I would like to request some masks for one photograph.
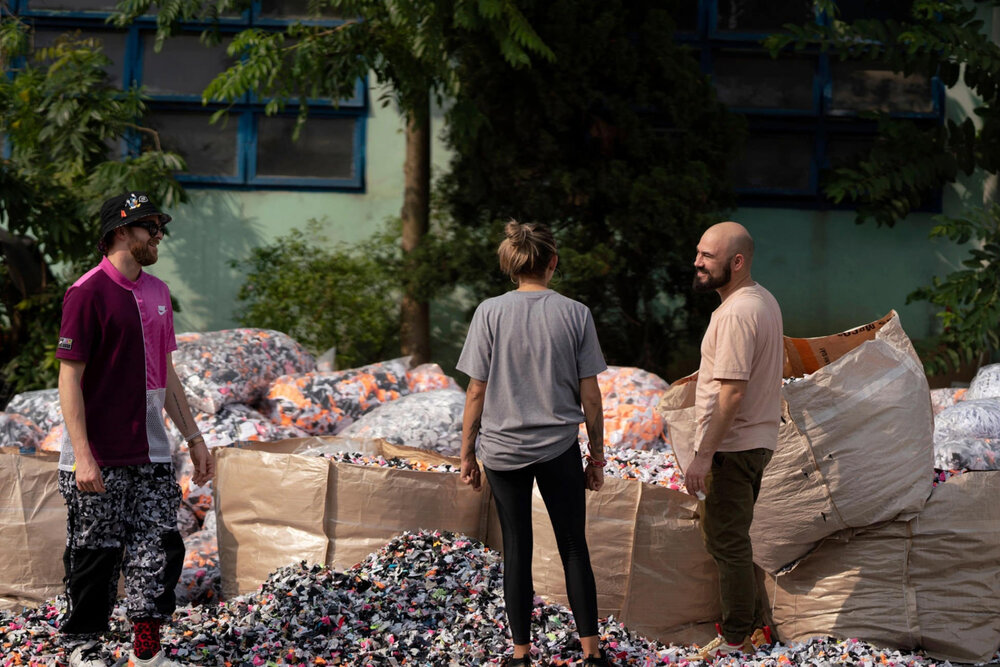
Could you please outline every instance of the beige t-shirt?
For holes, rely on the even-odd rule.
[[[747,380],[746,392],[731,427],[717,451],[741,451],[758,448],[775,449],[781,410],[780,395],[784,356],[782,317],[778,304],[770,292],[755,282],[731,294],[713,313],[701,346],[701,362],[698,375],[695,406],[697,427],[695,443],[699,445],[717,404],[722,380]]]

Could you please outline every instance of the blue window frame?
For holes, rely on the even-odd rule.
[[[296,144],[291,139],[298,107],[297,101],[289,102],[287,115],[266,116],[263,109],[267,101],[248,94],[231,106],[228,117],[210,125],[210,116],[226,105],[201,103],[201,93],[205,86],[231,63],[225,44],[239,31],[251,26],[282,30],[293,21],[334,26],[344,22],[337,16],[308,17],[306,0],[256,0],[246,11],[219,19],[220,44],[206,47],[199,39],[205,24],[193,23],[183,26],[180,33],[167,40],[159,54],[153,48],[156,30],[155,15],[142,16],[125,29],[115,29],[106,23],[117,0],[12,0],[11,10],[34,25],[36,46],[50,44],[58,35],[72,30],[101,38],[105,53],[113,60],[108,72],[113,84],[124,88],[131,84],[144,86],[149,99],[146,123],[157,132],[162,147],[182,154],[188,167],[177,179],[190,186],[265,189],[271,188],[363,191],[365,186],[365,144],[368,97],[366,81],[358,79],[353,96],[336,104],[331,99],[308,99],[309,117]],[[123,151],[137,152],[150,138],[149,133],[137,132],[124,142]]]
[[[821,173],[871,144],[877,131],[876,123],[863,114],[870,111],[885,111],[893,117],[913,119],[920,124],[939,125],[944,121],[944,88],[938,78],[904,77],[866,62],[842,61],[821,51],[784,53],[774,60],[760,42],[787,23],[824,22],[828,17],[815,11],[813,0],[700,0],[686,4],[679,14],[677,39],[693,48],[704,72],[711,77],[720,100],[747,119],[748,141],[741,162],[733,166],[732,176],[742,205],[829,207],[821,192]],[[840,0],[838,4],[843,20],[862,18],[907,18],[911,0]],[[932,208],[940,209],[940,199]]]

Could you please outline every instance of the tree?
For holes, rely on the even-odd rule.
[[[455,154],[442,197],[452,218],[472,240],[451,261],[464,267],[463,279],[480,298],[503,292],[511,286],[498,272],[495,252],[503,222],[510,218],[548,223],[558,237],[562,275],[552,286],[592,307],[602,346],[610,362],[667,373],[671,362],[698,356],[694,347],[716,302],[707,297],[690,297],[694,252],[701,232],[735,201],[727,174],[743,139],[743,121],[723,108],[693,54],[673,41],[675,26],[668,3],[615,0],[553,0],[526,8],[526,16],[557,57],[528,69],[512,70],[481,44],[469,41],[461,48],[461,94],[488,124],[475,133],[457,125],[448,134]]]
[[[354,246],[339,244],[332,249],[327,249],[319,222],[309,221],[305,233],[296,229],[266,246],[253,249],[248,259],[233,260],[232,265],[246,270],[247,278],[237,297],[241,305],[239,320],[242,325],[274,329],[285,332],[318,356],[332,347],[336,347],[336,362],[339,368],[352,368],[390,358],[399,348],[399,324],[391,315],[393,303],[397,300],[400,282],[398,256],[399,229],[388,229]]]
[[[959,123],[949,119],[944,126],[928,127],[883,113],[869,114],[879,122],[879,137],[871,152],[856,164],[835,169],[825,182],[825,193],[835,202],[848,201],[857,205],[857,221],[875,220],[878,224],[892,226],[915,208],[932,201],[946,184],[955,182],[961,172],[969,176],[978,168],[994,174],[1000,166],[1000,125],[996,103],[1000,88],[1000,47],[985,34],[983,21],[976,16],[978,6],[1000,6],[998,0],[977,0],[971,4],[961,0],[914,0],[906,20],[868,18],[849,22],[840,20],[836,0],[817,0],[817,8],[832,17],[828,24],[785,25],[787,32],[769,37],[765,42],[775,57],[784,49],[819,49],[843,60],[869,61],[885,65],[898,74],[937,77],[949,88],[962,81],[983,101],[975,111],[983,126],[978,132],[971,117]]]
[[[818,49],[844,60],[865,60],[885,65],[898,74],[937,77],[949,89],[962,81],[981,101],[975,111],[980,127],[970,117],[960,122],[948,119],[943,126],[927,127],[906,119],[872,113],[879,126],[879,135],[870,152],[854,164],[835,169],[827,178],[823,190],[835,202],[849,201],[857,206],[857,223],[873,219],[877,224],[892,226],[916,208],[935,200],[944,186],[978,170],[995,175],[1000,167],[1000,47],[986,33],[977,12],[984,7],[1000,7],[998,0],[914,0],[907,18],[842,21],[835,0],[817,0],[818,8],[832,19],[825,25],[785,26],[787,33],[768,37],[767,43],[775,57],[784,49]],[[1000,322],[1000,284],[995,280],[996,260],[1000,260],[1000,209],[993,205],[985,210],[974,209],[956,218],[941,216],[930,237],[948,238],[960,244],[977,241],[962,269],[910,294],[907,301],[924,300],[938,306],[942,331],[924,350],[925,368],[933,373],[980,361],[999,344],[996,332]]]
[[[0,161],[0,265],[0,362],[3,366],[0,399],[13,392],[54,386],[56,367],[54,356],[62,297],[68,279],[98,257],[99,204],[110,195],[128,188],[148,190],[163,206],[172,206],[185,196],[171,174],[185,166],[178,156],[155,149],[122,159],[113,152],[131,133],[146,131],[140,126],[145,107],[140,90],[120,91],[111,86],[105,70],[109,63],[97,41],[66,35],[48,50],[32,51],[30,28],[5,11],[0,12],[0,66],[12,74],[0,78],[0,135],[5,138],[10,157]]]
[[[509,67],[524,67],[530,63],[529,53],[550,59],[551,51],[542,43],[513,0],[310,0],[309,9],[317,16],[326,8],[347,19],[335,28],[294,23],[282,33],[251,29],[239,33],[228,50],[242,60],[215,79],[204,93],[205,100],[231,102],[248,91],[273,99],[266,112],[275,113],[291,100],[300,99],[300,123],[306,120],[308,98],[344,99],[353,93],[355,82],[371,73],[387,88],[382,104],[396,102],[406,117],[405,189],[402,210],[402,249],[412,272],[420,271],[420,248],[428,231],[430,198],[430,100],[444,101],[458,92],[453,46],[460,37],[480,40],[502,56]],[[201,0],[124,0],[119,5],[118,24],[125,24],[158,5],[158,41],[168,38],[182,19],[202,18],[214,19],[225,12],[246,7],[248,0],[220,0],[212,5]],[[419,363],[430,359],[429,303],[409,287],[401,300],[401,350]]]

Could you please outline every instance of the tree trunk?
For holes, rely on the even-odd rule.
[[[429,228],[430,182],[430,119],[428,98],[419,111],[412,111],[407,114],[404,199],[401,213],[402,223],[402,249],[404,253],[404,262],[408,267],[418,260],[412,254],[420,245]],[[403,355],[411,355],[413,364],[427,363],[431,360],[429,303],[414,293],[414,288],[408,286],[402,300],[401,309],[401,347]]]

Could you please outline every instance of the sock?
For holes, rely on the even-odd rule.
[[[160,630],[161,620],[148,619],[138,619],[132,622],[133,630],[133,651],[136,657],[142,660],[147,660],[153,657],[160,649]]]

